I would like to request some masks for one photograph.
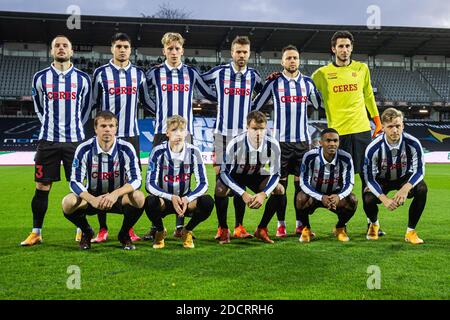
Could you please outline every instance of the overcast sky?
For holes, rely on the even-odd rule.
[[[450,28],[450,1],[446,0],[363,0],[357,1],[293,0],[169,0],[107,0],[0,0],[0,11],[14,11],[56,13],[65,14],[67,9],[71,5],[79,5],[82,15],[132,16],[137,17],[154,14],[160,5],[169,3],[172,8],[178,8],[190,13],[190,19],[275,22],[322,24],[357,25],[366,25],[374,11],[367,13],[369,6],[376,5],[380,10],[380,26],[400,26]]]

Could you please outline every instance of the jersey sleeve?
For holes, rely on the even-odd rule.
[[[245,190],[240,187],[232,177],[231,174],[237,162],[236,157],[238,147],[237,144],[237,140],[229,143],[226,149],[226,155],[225,162],[221,166],[221,170],[220,177],[223,182],[228,187],[236,194],[240,196],[244,195]]]
[[[162,169],[161,166],[162,165],[161,161],[162,153],[156,151],[159,149],[153,149],[151,154],[150,154],[148,162],[148,166],[146,178],[146,191],[150,194],[152,194],[158,197],[163,198],[170,201],[172,200],[172,194],[167,192],[158,185],[158,180]]]
[[[41,76],[40,78],[39,74],[35,74],[33,78],[32,87],[32,95],[34,106],[35,111],[41,123],[43,123],[44,105],[45,101],[44,100],[44,94],[43,90]]]
[[[371,117],[372,118],[379,115],[378,109],[376,103],[371,82],[370,72],[368,66],[365,64],[363,64],[365,72],[364,84],[363,89],[364,99],[366,107]]]
[[[276,78],[275,80],[267,81],[261,90],[261,91],[257,96],[253,102],[253,105],[252,110],[258,110],[262,108],[269,101],[272,96],[273,88],[274,81],[276,81]]]
[[[87,152],[84,152],[84,148],[83,145],[79,145],[75,152],[74,158],[72,163],[72,167],[70,183],[70,190],[78,196],[83,192],[89,192],[84,184],[84,182],[86,175]]]
[[[202,96],[211,101],[217,102],[217,96],[215,91],[211,89],[211,87],[207,84],[196,70],[192,69],[195,79],[195,85],[199,90]]]
[[[193,201],[204,194],[208,188],[208,182],[206,174],[206,170],[201,154],[199,150],[195,148],[192,152],[193,152],[193,159],[194,173],[196,178],[197,184],[196,188],[185,195],[187,196],[189,203]]]

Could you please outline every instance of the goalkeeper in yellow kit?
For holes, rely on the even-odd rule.
[[[366,64],[351,59],[354,40],[353,35],[347,31],[338,31],[332,36],[331,47],[336,59],[331,63],[316,70],[311,77],[322,96],[327,119],[328,127],[336,129],[340,136],[340,148],[351,154],[355,169],[355,173],[359,173],[362,183],[362,190],[366,185],[362,172],[365,150],[371,140],[371,129],[367,111],[368,111],[376,126],[372,138],[381,132],[381,123],[371,84],[369,68]],[[384,234],[381,230],[380,235]]]

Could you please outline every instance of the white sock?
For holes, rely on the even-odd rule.
[[[41,235],[41,228],[33,228],[32,231],[33,233],[37,233],[35,234]]]
[[[296,226],[297,228],[302,226],[303,225],[301,221],[297,220],[296,222]]]
[[[407,233],[411,231],[414,231],[416,229],[412,229],[408,227],[407,229]]]
[[[285,221],[278,221],[277,226],[277,227],[284,226],[285,226]]]

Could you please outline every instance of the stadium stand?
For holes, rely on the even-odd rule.
[[[437,92],[441,98],[445,101],[450,101],[450,72],[443,68],[421,68],[417,70],[431,85]]]

